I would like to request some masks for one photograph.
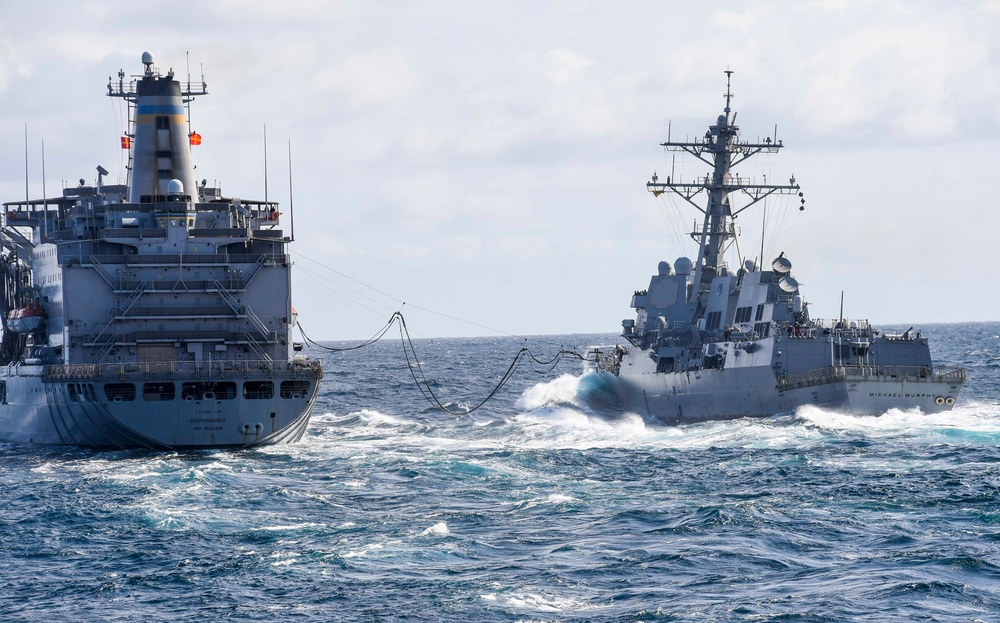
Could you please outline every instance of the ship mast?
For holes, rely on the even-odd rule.
[[[693,233],[699,241],[699,254],[695,269],[694,284],[688,298],[689,302],[698,300],[701,293],[708,290],[712,281],[720,272],[724,250],[729,239],[737,237],[734,220],[736,215],[772,194],[801,194],[793,176],[788,185],[757,184],[746,178],[732,177],[731,169],[759,153],[776,153],[783,145],[782,141],[768,137],[761,142],[744,142],[739,140],[739,127],[735,124],[736,114],[731,112],[731,76],[733,71],[726,69],[727,87],[724,112],[706,132],[702,140],[689,142],[668,141],[660,144],[668,151],[688,153],[709,165],[713,172],[690,183],[677,182],[668,177],[666,183],[660,182],[655,173],[646,188],[656,196],[668,191],[677,194],[704,214],[702,231]],[[750,202],[734,212],[730,200],[730,193],[741,191],[750,198]],[[703,191],[708,195],[707,208],[703,208],[692,200]]]

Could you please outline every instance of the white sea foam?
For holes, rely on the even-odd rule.
[[[509,505],[515,508],[521,510],[529,509],[544,505],[553,505],[557,506],[563,504],[580,501],[578,499],[568,495],[559,493],[554,493],[546,496],[542,496],[526,499]]]
[[[578,406],[577,399],[579,394],[580,382],[582,377],[565,374],[551,381],[537,384],[525,390],[514,406],[523,411],[532,411],[546,406],[563,405],[571,405]]]
[[[277,552],[268,556],[272,561],[270,566],[292,566],[300,557],[300,553],[290,551],[288,552]]]
[[[308,522],[303,522],[296,524],[277,525],[271,526],[262,526],[261,529],[267,531],[294,531],[306,529],[320,529],[324,528],[328,525],[324,523]]]
[[[421,536],[445,536],[451,534],[446,522],[439,522],[427,528],[420,533]]]
[[[521,592],[501,593],[488,593],[480,595],[481,600],[500,603],[514,609],[529,610],[548,613],[581,611],[597,609],[602,606],[590,604],[580,599],[569,597],[562,597],[550,594],[544,594],[525,591]]]
[[[340,419],[337,415],[331,412],[326,412],[324,413],[314,413],[311,417],[311,423],[324,422],[335,422]]]
[[[800,407],[795,416],[806,425],[833,432],[852,432],[874,437],[905,435],[910,436],[939,436],[944,434],[969,433],[985,441],[1000,434],[1000,405],[985,403],[962,404],[950,411],[926,414],[916,409],[906,410],[894,409],[877,416],[854,415],[810,406]]]
[[[384,545],[380,543],[372,543],[364,545],[360,548],[349,551],[342,555],[343,558],[357,558],[366,557],[379,550],[383,549]]]
[[[553,504],[561,504],[573,502],[577,501],[577,499],[571,496],[563,494],[551,494],[546,498],[546,502]]]
[[[631,414],[612,420],[590,415],[571,408],[557,408],[536,414],[532,413],[518,415],[512,420],[519,429],[505,441],[514,445],[531,448],[564,448],[583,449],[595,447],[617,447],[646,445],[661,435],[661,431],[648,427],[641,417]]]
[[[411,424],[411,422],[374,410],[367,409],[363,409],[359,411],[350,413],[348,417],[353,417],[358,419],[361,424],[374,427],[381,426],[402,426]]]

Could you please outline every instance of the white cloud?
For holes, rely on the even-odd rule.
[[[798,72],[804,83],[804,99],[811,103],[806,111],[813,129],[825,133],[846,132],[860,136],[877,132],[882,128],[890,128],[896,138],[906,141],[917,139],[935,139],[954,135],[961,125],[961,116],[991,98],[984,90],[1000,95],[995,83],[987,88],[982,71],[989,63],[989,47],[965,30],[962,24],[946,20],[928,21],[885,27],[865,27],[848,33],[800,62]]]
[[[3,26],[0,24],[0,94],[4,91],[10,81],[16,77],[25,77],[31,74],[29,67],[22,57],[18,46],[12,44],[11,40],[7,35]]]
[[[549,256],[551,252],[550,244],[546,239],[540,236],[504,236],[495,241],[495,249],[494,253],[499,256],[517,256],[523,259],[540,259]]]
[[[566,49],[559,48],[551,50],[546,53],[547,70],[546,74],[554,85],[564,85],[572,80],[592,64],[592,61]]]
[[[721,11],[715,12],[712,16],[712,21],[716,23],[719,27],[729,31],[744,34],[760,29],[762,21],[772,12],[772,8],[768,6],[762,6],[740,11]],[[765,25],[763,30],[767,31],[767,26]]]
[[[384,52],[376,52],[350,56],[329,71],[317,73],[312,81],[313,85],[321,90],[330,90],[342,93],[356,106],[375,105],[385,104],[411,91],[417,84],[414,68],[401,50],[396,49]]]

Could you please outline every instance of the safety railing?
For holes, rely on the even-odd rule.
[[[777,387],[782,391],[843,381],[887,381],[917,383],[939,383],[943,382],[960,384],[966,381],[966,370],[962,368],[935,373],[930,366],[837,366],[820,368],[796,373],[782,374],[777,377]]]
[[[94,381],[167,379],[188,378],[211,379],[261,378],[300,378],[317,379],[322,377],[322,364],[313,360],[297,360],[289,362],[277,362],[265,360],[229,360],[225,361],[186,361],[56,365],[44,366],[42,376],[44,381]]]

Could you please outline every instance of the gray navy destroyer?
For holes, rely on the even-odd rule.
[[[731,106],[728,70],[724,112],[699,140],[661,143],[665,150],[689,154],[712,167],[708,173],[689,182],[653,177],[646,188],[656,195],[673,192],[705,214],[700,229],[690,233],[699,246],[696,261],[681,256],[673,264],[661,261],[646,290],[636,291],[631,302],[637,317],[623,321],[622,341],[610,352],[601,353],[597,367],[624,408],[671,424],[791,412],[803,405],[814,405],[861,414],[881,414],[892,408],[917,409],[927,413],[951,409],[967,376],[964,369],[941,371],[934,369],[926,336],[912,330],[894,334],[876,330],[868,322],[839,319],[827,322],[812,318],[791,270],[792,263],[782,253],[766,267],[744,256],[735,219],[741,212],[775,194],[803,195],[793,176],[788,185],[760,183],[734,173],[733,168],[759,153],[775,153],[784,145],[777,138],[743,142]],[[724,257],[734,244],[740,266],[731,270]],[[703,192],[708,202],[704,208],[693,200]],[[736,197],[745,198],[738,208]]]
[[[107,95],[127,102],[130,122],[121,142],[130,155],[126,184],[104,184],[105,170],[99,166],[96,184],[67,187],[59,197],[5,202],[0,239],[0,270],[3,333],[0,351],[0,441],[116,448],[143,447],[165,449],[245,446],[295,442],[304,435],[323,372],[320,364],[295,353],[290,332],[297,319],[291,303],[289,244],[277,203],[224,197],[218,189],[196,181],[190,150],[201,138],[189,129],[186,105],[207,92],[206,83],[182,85],[171,71],[162,76],[146,52],[142,75],[109,80]]]

